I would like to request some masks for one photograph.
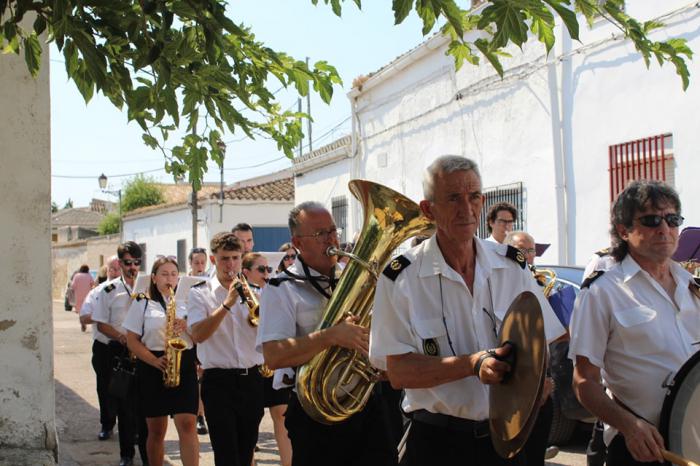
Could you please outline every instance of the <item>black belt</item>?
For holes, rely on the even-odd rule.
[[[250,368],[232,368],[228,369],[218,368],[214,368],[204,369],[204,373],[213,376],[237,375],[242,376],[246,376],[255,373],[257,370],[258,366],[254,366]]]
[[[438,413],[432,413],[426,410],[417,410],[408,414],[415,421],[451,430],[472,434],[474,438],[484,438],[490,436],[489,424],[488,420],[476,421]]]

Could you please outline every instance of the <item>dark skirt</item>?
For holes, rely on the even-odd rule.
[[[156,368],[139,360],[137,366],[137,375],[140,406],[145,417],[159,417],[183,413],[196,415],[198,411],[198,386],[195,362],[196,355],[194,349],[183,351],[181,355],[180,382],[179,387],[168,388],[163,385],[163,372]],[[164,351],[151,351],[155,356],[159,357],[163,355]]]
[[[273,377],[263,378],[264,394],[264,407],[268,408],[275,406],[288,404],[290,395],[292,391],[291,387],[275,390],[273,387]]]

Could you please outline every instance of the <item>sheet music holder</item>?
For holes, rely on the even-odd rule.
[[[139,274],[135,280],[135,284],[133,290],[134,297],[140,293],[148,294],[148,290],[150,286],[150,274]]]
[[[177,310],[186,316],[186,309],[188,301],[189,291],[196,284],[210,279],[206,276],[181,276],[178,283],[175,295],[176,305]]]
[[[683,229],[679,237],[678,247],[672,258],[676,261],[681,262],[694,260],[700,262],[700,227],[688,227]]]

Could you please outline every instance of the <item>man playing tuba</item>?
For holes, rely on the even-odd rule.
[[[338,247],[338,232],[331,215],[321,203],[305,202],[292,209],[289,216],[289,225],[293,245],[299,252],[295,263],[270,281],[261,300],[261,317],[257,347],[262,350],[266,364],[272,369],[296,367],[306,363],[319,353],[333,346],[339,346],[367,354],[369,337],[367,329],[355,324],[352,317],[323,330],[316,330],[337,280],[337,257],[325,255],[328,247]],[[302,409],[297,396],[292,394],[286,415],[286,423],[293,450],[292,464],[296,466],[333,465],[396,465],[396,450],[385,429],[380,407],[375,397],[371,397],[364,409],[343,422],[329,425],[315,421]],[[275,380],[275,388],[281,388],[280,381]]]
[[[494,466],[508,464],[521,464],[518,456],[508,462],[497,455],[489,437],[489,385],[499,383],[510,369],[509,364],[495,358],[506,356],[511,348],[507,346],[486,352],[497,344],[496,337],[500,322],[513,299],[523,291],[532,291],[542,307],[546,338],[551,341],[565,332],[526,267],[524,256],[515,248],[478,239],[476,235],[484,199],[478,167],[471,160],[457,156],[445,156],[437,159],[428,169],[423,182],[424,199],[420,204],[423,214],[436,223],[437,234],[390,262],[379,279],[376,292],[371,333],[370,358],[375,366],[387,369],[392,386],[406,389],[403,408],[413,419],[406,445],[405,459],[409,465],[473,465]]]

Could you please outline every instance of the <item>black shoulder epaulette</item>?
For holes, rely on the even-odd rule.
[[[383,271],[383,274],[391,280],[395,281],[399,274],[407,267],[412,263],[403,255],[400,255],[395,258],[387,265]]]
[[[700,277],[694,277],[692,281],[690,282],[689,287],[690,291],[699,299],[700,299]]]
[[[194,287],[199,287],[207,283],[207,280],[202,280],[204,281],[201,281],[191,286]]]
[[[611,252],[611,248],[608,247],[595,252],[595,254],[601,257],[609,256]]]
[[[269,279],[268,284],[277,287],[283,282],[292,280],[292,278],[290,277],[274,277]]]
[[[507,248],[506,257],[507,257],[513,260],[523,269],[525,269],[527,265],[527,262],[523,253],[518,249],[512,246],[508,245]]]
[[[138,293],[135,298],[136,301],[140,301],[144,299],[148,299],[144,293]]]
[[[589,288],[592,283],[605,273],[605,271],[601,270],[596,270],[586,277],[584,281],[583,281],[581,285],[581,289],[588,288]]]
[[[112,284],[106,285],[104,289],[106,293],[108,293],[115,289],[116,287],[114,283],[110,283]]]

